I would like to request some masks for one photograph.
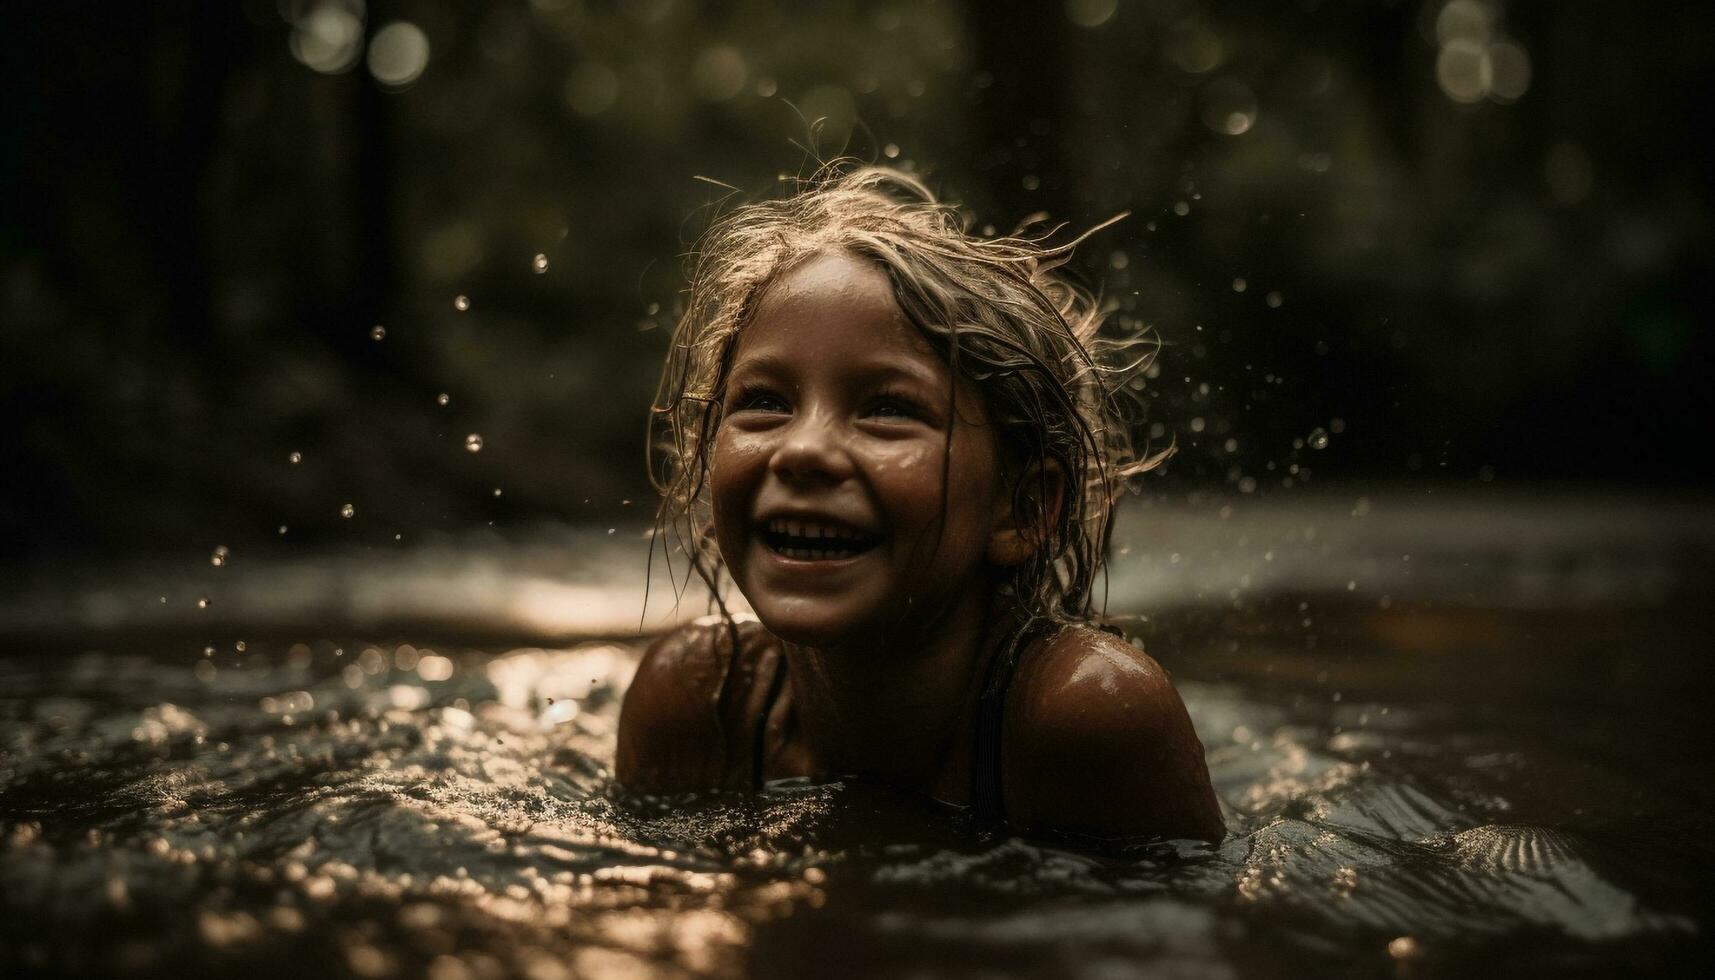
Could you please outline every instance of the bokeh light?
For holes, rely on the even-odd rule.
[[[1095,28],[1107,23],[1117,12],[1118,4],[1117,0],[1066,0],[1067,15],[1076,25],[1087,28]]]
[[[585,117],[596,117],[612,107],[619,95],[619,81],[614,72],[605,65],[595,62],[584,62],[572,69],[563,86],[562,93],[565,104],[577,115]]]
[[[1434,16],[1433,35],[1438,45],[1435,72],[1437,84],[1450,100],[1471,106],[1486,99],[1500,103],[1512,103],[1523,97],[1531,84],[1532,70],[1529,54],[1519,42],[1505,36],[1502,8],[1480,0],[1449,0]]]
[[[363,8],[361,4],[337,2],[322,2],[312,6],[294,21],[293,30],[288,40],[289,49],[295,58],[307,67],[324,74],[340,74],[354,66],[362,50],[363,32]]]
[[[1227,55],[1226,47],[1221,38],[1202,22],[1195,20],[1185,20],[1174,25],[1166,38],[1164,50],[1169,61],[1183,71],[1194,74],[1203,74],[1214,70],[1224,63]]]
[[[732,46],[718,45],[706,49],[700,53],[691,68],[691,85],[698,97],[711,102],[718,102],[731,99],[744,89],[749,77],[749,68],[742,54]]]
[[[1436,64],[1436,79],[1443,92],[1454,101],[1467,104],[1479,102],[1490,93],[1493,82],[1493,69],[1487,46],[1478,41],[1466,38],[1457,38],[1443,45],[1438,54]]]
[[[1256,96],[1249,86],[1235,78],[1225,77],[1214,80],[1204,88],[1202,118],[1206,126],[1214,132],[1234,136],[1248,132],[1256,122],[1259,110]]]
[[[1523,96],[1529,88],[1532,75],[1530,58],[1524,48],[1515,42],[1503,39],[1491,45],[1488,49],[1492,75],[1492,93],[1495,98],[1505,101],[1515,101]]]
[[[1469,41],[1483,44],[1489,40],[1494,18],[1493,12],[1487,4],[1476,0],[1450,0],[1441,10],[1435,21],[1435,38],[1444,45],[1457,41]]]
[[[374,35],[369,46],[367,62],[369,70],[376,80],[388,88],[403,89],[414,83],[428,66],[430,47],[427,37],[419,27],[409,22],[395,22],[384,27]]]

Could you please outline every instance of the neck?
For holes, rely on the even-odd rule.
[[[866,640],[820,647],[783,643],[798,720],[814,769],[819,773],[860,775],[952,802],[964,802],[976,707],[986,655],[988,601],[974,597],[956,605],[926,629],[875,634]]]

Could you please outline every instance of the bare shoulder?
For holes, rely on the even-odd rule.
[[[1203,751],[1182,701],[1168,674],[1154,659],[1116,636],[1088,626],[1067,627],[1024,652],[1007,698],[1002,734],[1003,786],[1009,820],[1024,829],[1052,829],[1107,839],[1152,836],[1219,840],[1225,832],[1208,774]]]
[[[691,624],[665,634],[649,645],[622,701],[614,775],[624,787],[649,792],[676,792],[707,788],[719,783],[721,728],[717,702],[731,642],[725,625]]]

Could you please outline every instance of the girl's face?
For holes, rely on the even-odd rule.
[[[755,316],[736,341],[724,391],[722,420],[711,457],[710,481],[717,543],[735,582],[765,626],[785,641],[826,646],[877,638],[907,619],[918,624],[960,607],[980,616],[993,582],[986,555],[1002,509],[1002,481],[997,442],[980,397],[951,370],[900,312],[883,271],[842,251],[812,257],[768,287]]]

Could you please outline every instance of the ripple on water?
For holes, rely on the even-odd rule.
[[[419,648],[304,646],[286,655],[254,644],[176,663],[106,654],[0,663],[0,896],[11,914],[0,935],[30,966],[124,972],[265,962],[308,947],[357,976],[415,973],[670,970],[696,974],[804,967],[831,946],[867,951],[845,967],[887,973],[925,959],[956,973],[990,969],[1093,975],[1141,959],[1208,976],[1240,975],[1247,946],[1285,929],[1302,949],[1342,950],[1356,931],[1373,936],[1375,951],[1402,935],[1432,952],[1439,941],[1531,929],[1589,942],[1691,930],[1690,922],[1652,912],[1586,860],[1589,843],[1572,834],[1507,821],[1505,800],[1467,792],[1458,779],[1471,759],[1502,758],[1478,745],[1446,750],[1457,771],[1435,779],[1434,739],[1408,709],[1364,727],[1365,708],[1348,705],[1323,718],[1223,686],[1183,685],[1236,834],[1218,848],[1164,843],[1108,858],[1016,839],[980,840],[961,833],[956,815],[927,813],[870,787],[785,781],[761,796],[652,801],[617,798],[608,784],[620,696],[637,657],[634,648],[604,644],[486,654]],[[102,926],[97,942],[49,939],[76,924]]]

